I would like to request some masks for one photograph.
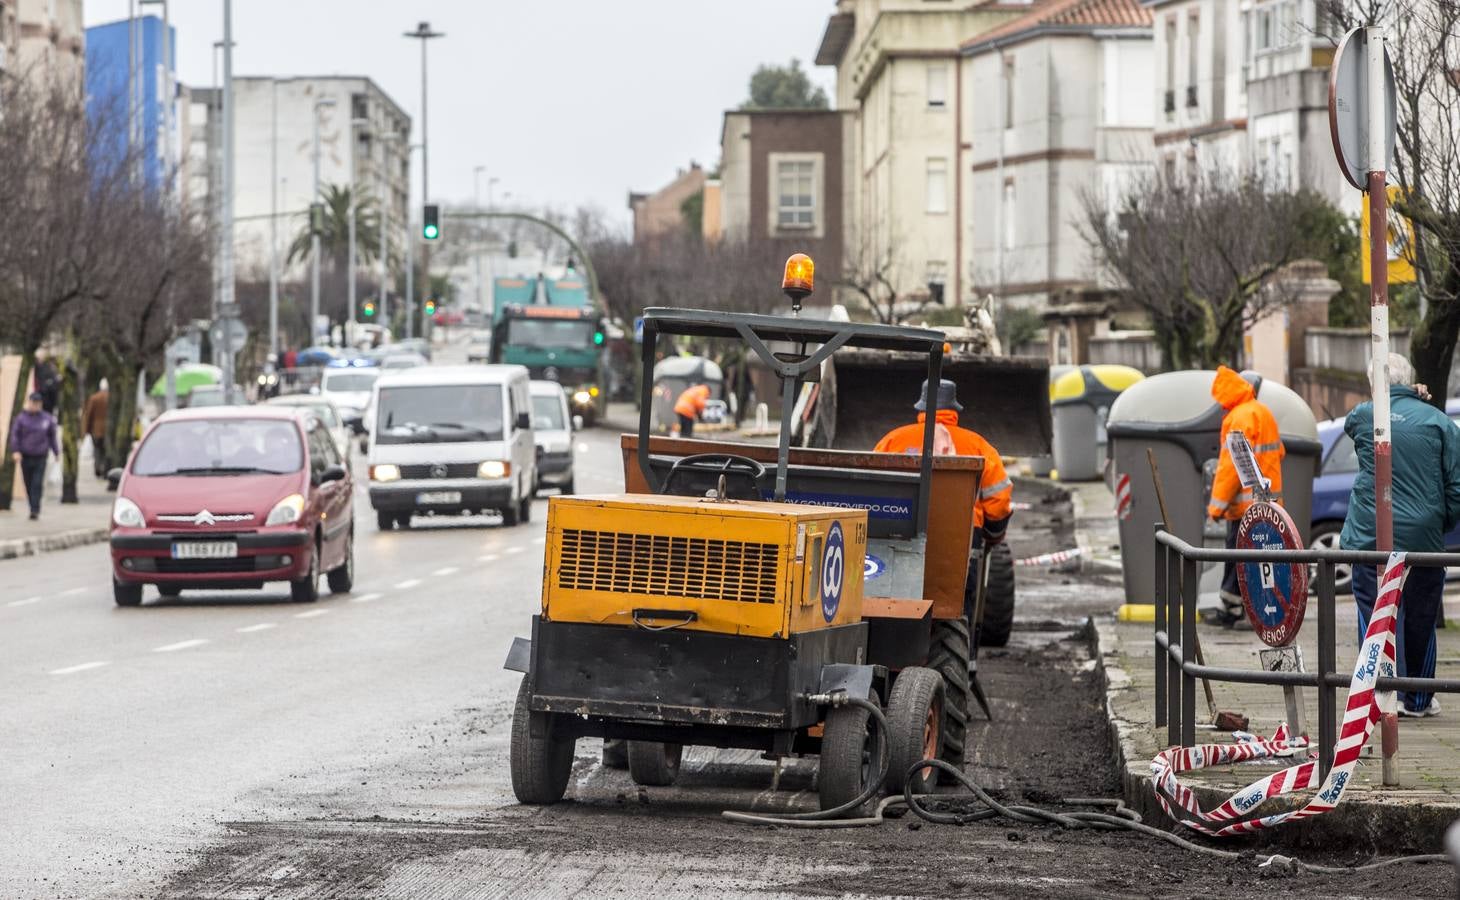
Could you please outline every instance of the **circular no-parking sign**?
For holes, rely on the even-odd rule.
[[[1270,646],[1282,646],[1292,643],[1296,638],[1305,613],[1308,594],[1308,566],[1303,563],[1264,562],[1240,562],[1237,567],[1241,594],[1247,616],[1259,638]],[[1290,550],[1303,548],[1296,526],[1283,508],[1273,503],[1259,501],[1252,504],[1239,523],[1236,545],[1237,550]]]
[[[828,533],[821,562],[821,580],[820,591],[822,612],[826,621],[830,622],[834,619],[839,608],[845,572],[845,548],[843,531],[839,521],[834,521]]]

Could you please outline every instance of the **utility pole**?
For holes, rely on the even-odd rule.
[[[349,208],[348,235],[348,300],[349,312],[348,317],[342,328],[342,339],[346,347],[351,346],[352,334],[355,325],[357,308],[356,295],[356,214],[355,189],[352,184]]]
[[[271,200],[269,233],[270,249],[269,320],[268,344],[269,352],[273,357],[276,369],[280,360],[280,351],[278,338],[279,284],[279,267],[277,226],[278,204],[278,155],[277,151],[278,131],[277,78],[271,78],[271,128],[270,159],[270,190]]]
[[[1389,387],[1387,370],[1389,351],[1387,215],[1387,111],[1389,100],[1386,88],[1388,72],[1383,29],[1377,25],[1366,28],[1368,42],[1367,65],[1367,197],[1370,211],[1372,344],[1373,426],[1377,550],[1393,551],[1392,458]]]
[[[232,65],[233,40],[232,35],[232,0],[223,0],[224,30],[223,65],[223,126],[224,160],[222,234],[220,312],[230,318],[235,312],[234,281],[234,195],[235,179],[233,70]],[[225,398],[231,398],[234,380],[234,361],[232,352],[225,346],[223,356],[223,389]]]
[[[319,112],[321,108],[333,106],[336,101],[332,98],[321,98],[313,104],[313,172],[311,206],[311,299],[308,344],[313,346],[315,339],[320,306],[320,223],[313,214],[313,210],[320,202],[320,131]]]
[[[421,56],[421,89],[422,93],[421,110],[422,185],[422,204],[430,204],[429,182],[428,139],[427,43],[431,39],[444,36],[443,32],[432,31],[429,22],[421,21],[414,32],[406,32],[403,36],[420,40]],[[427,244],[422,246],[422,298],[430,292],[430,248]],[[407,334],[411,333],[411,323],[418,305],[413,297],[408,301]],[[422,325],[422,335],[427,334],[427,325],[423,318]]]
[[[133,154],[137,152],[136,144],[137,136],[136,120],[137,116],[137,37],[136,0],[128,0],[128,60],[127,83],[127,148],[129,153]],[[129,166],[134,166],[136,162],[129,160]],[[134,167],[130,173],[135,174]]]
[[[389,291],[387,284],[388,273],[387,262],[388,257],[387,226],[388,193],[386,183],[386,174],[389,168],[386,147],[387,141],[399,140],[401,136],[398,132],[391,132],[381,135],[377,142],[380,148],[380,164],[378,169],[377,190],[377,208],[379,230],[377,267],[379,288],[378,307],[378,323],[387,327],[390,320],[387,302]]]
[[[475,288],[476,286],[476,305],[479,312],[484,309],[483,304],[483,289],[481,259],[481,237],[478,233],[473,255]],[[487,168],[483,165],[476,165],[473,170],[474,178],[474,210],[481,212],[480,187],[480,175]]]

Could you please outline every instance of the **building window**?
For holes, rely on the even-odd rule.
[[[948,266],[946,261],[938,260],[929,260],[926,265],[926,283],[928,288],[930,300],[934,303],[941,304],[945,302],[945,288]]]
[[[1201,51],[1200,40],[1200,14],[1194,10],[1188,18],[1187,27],[1187,47],[1188,63],[1187,84],[1189,88],[1195,87],[1199,80],[1199,55]],[[1196,105],[1189,101],[1192,93],[1189,89],[1188,94],[1189,100],[1187,105]]]
[[[947,165],[947,158],[929,158],[927,162],[926,187],[926,211],[931,214],[943,214],[948,212]]]
[[[816,226],[817,202],[816,180],[817,168],[815,159],[802,157],[774,160],[775,226],[778,230],[791,230],[812,229]]]
[[[355,93],[351,95],[351,114],[353,119],[364,119],[368,118],[368,103],[366,95],[362,93]]]
[[[1013,249],[1015,245],[1016,225],[1016,204],[1015,182],[1013,178],[1007,178],[1003,187],[1003,204],[1002,215],[1004,228],[1003,243],[1004,249]]]
[[[946,106],[947,98],[947,81],[948,67],[946,63],[936,62],[927,64],[927,102],[929,107],[936,108],[942,108]]]
[[[1014,91],[1015,63],[1013,56],[1009,55],[1003,61],[1003,107],[1004,120],[1003,125],[1006,130],[1013,128],[1014,118],[1014,103],[1015,95]]]

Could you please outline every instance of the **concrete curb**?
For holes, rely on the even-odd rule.
[[[0,560],[31,556],[53,551],[107,541],[110,529],[104,527],[100,528],[78,529],[35,537],[0,540]]]
[[[1239,850],[1246,848],[1348,850],[1390,856],[1399,854],[1442,852],[1445,829],[1460,816],[1460,804],[1411,801],[1345,798],[1338,807],[1319,817],[1266,830],[1248,838],[1215,839],[1224,847]],[[1150,759],[1139,751],[1135,735],[1147,725],[1120,718],[1112,699],[1118,694],[1137,689],[1121,665],[1110,628],[1112,624],[1092,620],[1095,657],[1102,681],[1113,762],[1119,773],[1125,802],[1151,825],[1175,829],[1174,823],[1157,801],[1149,768]],[[1227,799],[1230,791],[1201,785],[1192,785],[1202,807],[1211,810]],[[1274,798],[1262,806],[1265,814],[1303,805],[1309,795],[1301,794],[1286,798]],[[1250,780],[1256,780],[1270,769],[1254,769]],[[1196,834],[1183,828],[1177,832],[1193,838]]]

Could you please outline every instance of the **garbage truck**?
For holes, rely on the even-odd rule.
[[[593,425],[606,410],[607,396],[604,379],[606,328],[602,315],[594,304],[584,280],[571,274],[563,278],[533,277],[499,277],[494,280],[494,307],[490,362],[525,366],[533,379],[560,382],[567,395],[572,413],[582,417],[585,425]]]

